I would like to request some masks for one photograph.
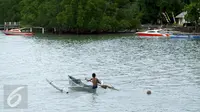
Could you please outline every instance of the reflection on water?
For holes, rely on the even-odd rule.
[[[162,111],[166,112],[196,112],[200,110],[200,97],[199,93],[200,89],[200,40],[168,39],[137,39],[131,34],[103,35],[86,35],[82,36],[78,35],[59,36],[51,35],[30,37],[12,36],[8,37],[0,34],[0,60],[0,77],[2,80],[1,84],[19,84],[28,85],[29,93],[29,105],[28,112],[45,111],[81,112],[92,111],[92,112],[99,111],[103,112],[112,111],[121,111],[152,112]],[[62,88],[68,88],[68,74],[83,79],[86,77],[91,77],[92,72],[96,73],[98,78],[104,81],[104,83],[111,84],[121,91],[117,91],[106,89],[106,90],[99,88],[96,94],[84,92],[78,92],[72,91],[68,94],[64,94],[57,91],[44,80],[47,78],[54,81],[56,85]],[[146,92],[147,90],[151,90],[152,94],[147,96]],[[3,96],[3,89],[1,86],[0,91],[0,96]],[[5,112],[7,111],[0,104],[0,109]],[[3,98],[0,98],[0,102],[3,102]]]

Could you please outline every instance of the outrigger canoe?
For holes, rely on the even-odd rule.
[[[97,89],[93,89],[92,86],[93,85],[88,85],[83,83],[80,79],[77,79],[71,76],[67,76],[69,77],[69,85],[72,86],[68,88],[74,90],[79,91],[83,91],[92,92],[96,92]],[[119,90],[115,88],[111,85],[103,84],[103,81],[101,81],[101,85],[99,85],[101,88],[106,89],[108,88],[114,90]]]
[[[92,86],[93,85],[89,85],[82,82],[81,79],[77,79],[69,75],[68,77],[69,79],[69,86],[68,88],[72,90],[79,91],[83,91],[88,92],[95,93],[97,89],[93,89]],[[57,86],[53,83],[54,82],[47,79],[46,80],[47,82],[56,89],[60,91],[60,92],[67,93],[69,92],[64,89],[66,88],[61,88]],[[102,84],[104,83],[101,81],[101,85],[99,85],[101,88],[106,89],[108,88],[114,90],[119,90],[115,88],[111,85]]]
[[[68,88],[75,91],[82,91],[94,93],[96,92],[96,89],[94,89],[93,90],[92,85],[88,85],[83,83],[80,79],[77,79],[71,76],[68,76],[69,80],[69,87]],[[68,91],[66,91],[66,90],[59,87],[54,84],[53,81],[51,81],[47,79],[45,80],[53,87],[59,91],[64,93],[68,93]]]
[[[84,83],[79,79],[77,79],[69,75],[68,77],[69,79],[69,83],[70,87],[68,87],[69,89],[77,91],[83,91],[95,93],[96,91],[96,89],[94,89],[93,90],[92,85],[88,85]]]

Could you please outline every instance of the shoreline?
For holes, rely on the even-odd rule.
[[[147,27],[142,25],[141,28],[138,29],[128,30],[113,32],[83,32],[85,33],[81,32],[83,33],[67,32],[54,32],[50,30],[46,30],[45,32],[47,32],[44,34],[60,35],[102,35],[117,34],[133,34],[133,36],[136,32],[141,31],[143,31],[155,29],[158,29],[160,25],[150,25]],[[160,29],[163,29],[167,31],[173,35],[200,35],[200,32],[194,32],[194,30],[192,31],[190,30],[194,27],[189,27],[173,26],[166,26]],[[35,32],[32,33],[41,34],[37,32],[39,31]],[[2,31],[2,34],[4,30],[0,30],[1,33]],[[189,30],[191,31],[188,31]]]

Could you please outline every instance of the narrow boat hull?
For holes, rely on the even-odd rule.
[[[162,38],[165,37],[163,38],[169,37],[169,34],[162,30],[163,29],[160,29],[156,30],[148,30],[144,32],[136,32],[137,37],[142,38],[153,38],[151,37],[156,38],[154,37],[158,38]]]
[[[71,76],[68,76],[69,80],[69,83],[70,87],[68,87],[69,89],[77,91],[81,91],[92,92],[92,93],[96,92],[96,89],[94,89],[93,90],[92,85],[88,85],[83,83],[80,79],[77,79]]]
[[[70,90],[84,92],[95,93],[96,91],[96,89],[92,89],[92,86],[88,87],[82,87],[76,86],[78,87],[68,87]]]
[[[139,36],[143,36],[152,37],[150,36],[157,37],[163,37],[168,35],[158,34],[154,34],[142,33],[135,33]]]

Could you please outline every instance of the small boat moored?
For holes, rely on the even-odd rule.
[[[154,30],[149,30],[142,32],[136,32],[136,35],[141,38],[146,38],[144,37],[152,38],[150,37],[163,38],[164,37],[165,38],[170,36],[170,34],[161,29],[158,29]]]
[[[6,30],[2,32],[6,35],[19,35],[28,36],[32,36],[33,34],[33,32],[26,32],[28,31],[24,29],[26,28],[22,28],[20,29],[16,29]]]

